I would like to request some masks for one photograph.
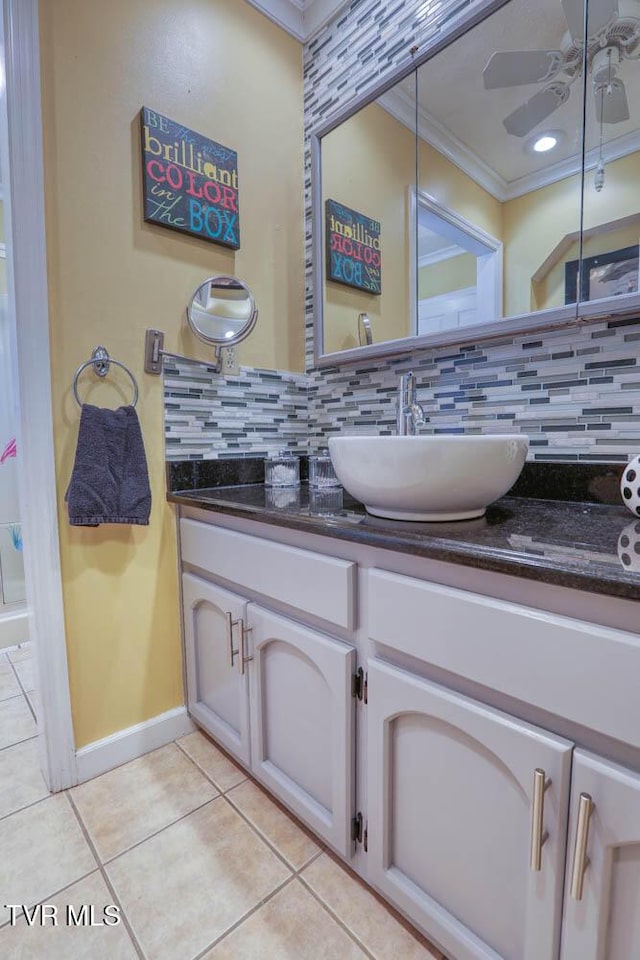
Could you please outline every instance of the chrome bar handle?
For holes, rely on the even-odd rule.
[[[542,848],[548,837],[548,833],[543,832],[544,808],[544,794],[551,785],[551,780],[546,778],[545,770],[537,767],[534,772],[533,795],[531,826],[530,857],[530,870],[537,872],[541,870],[542,864]]]
[[[234,620],[232,613],[227,611],[225,614],[226,622],[226,634],[230,657],[230,664],[233,669],[234,665],[234,657],[241,652],[238,649],[234,650],[233,643],[233,627],[243,622],[239,619]]]
[[[584,875],[588,865],[587,853],[589,834],[589,822],[595,806],[590,795],[584,792],[580,794],[573,863],[571,886],[571,896],[575,901],[580,901],[583,895]]]
[[[245,638],[251,633],[253,628],[245,624],[243,620],[240,620],[241,627],[239,657],[239,669],[241,676],[245,676],[245,664],[253,660],[253,656],[245,656]]]

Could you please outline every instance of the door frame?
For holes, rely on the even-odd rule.
[[[6,79],[6,101],[2,101],[2,123],[9,136],[1,135],[1,163],[8,183],[4,191],[7,250],[8,309],[12,354],[19,407],[18,427],[20,506],[25,546],[24,558],[30,640],[34,641],[37,675],[38,739],[42,770],[50,790],[57,791],[77,783],[76,762],[67,661],[59,543],[54,450],[45,223],[38,0],[2,0],[2,38],[0,56]]]
[[[437,219],[448,233],[452,243],[459,245],[476,256],[478,304],[489,316],[478,320],[480,324],[498,322],[503,316],[503,243],[447,206],[422,189],[409,185],[407,192],[409,235],[408,240],[409,252],[410,318],[416,328],[411,335],[417,336],[418,314],[418,269],[425,264],[419,261],[417,253],[418,241],[418,225],[421,213],[425,216]]]

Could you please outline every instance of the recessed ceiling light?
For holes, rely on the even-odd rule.
[[[540,136],[533,142],[532,147],[535,152],[541,153],[546,152],[554,148],[558,144],[558,139],[556,136],[549,134],[544,134]]]

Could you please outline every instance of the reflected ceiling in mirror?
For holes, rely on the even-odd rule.
[[[582,44],[569,31],[565,6],[557,0],[513,0],[420,67],[418,75],[419,188],[493,242],[495,253],[479,254],[473,263],[451,247],[449,259],[424,257],[419,248],[419,334],[462,332],[466,326],[492,325],[506,318],[562,309],[569,303],[565,281],[565,261],[579,254],[582,122]]]
[[[205,342],[215,346],[231,346],[241,341],[252,331],[257,319],[257,311],[252,293],[244,283],[236,278],[228,276],[217,276],[208,279],[197,288],[188,307],[187,314],[188,323],[195,335]]]

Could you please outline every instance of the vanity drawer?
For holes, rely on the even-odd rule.
[[[367,630],[371,639],[452,673],[629,744],[640,748],[640,700],[636,691],[640,672],[640,637],[634,633],[608,628],[496,599],[379,570],[371,570],[368,577]]]
[[[353,629],[355,622],[355,598],[356,564],[229,530],[187,518],[180,520],[181,552],[182,560],[233,584],[256,592],[347,629]]]

